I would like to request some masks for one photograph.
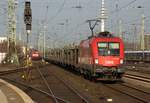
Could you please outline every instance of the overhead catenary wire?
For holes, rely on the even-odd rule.
[[[71,30],[69,30],[71,31],[66,34],[71,34],[71,33],[72,33],[85,24],[86,24],[86,22],[82,22],[82,23],[76,25],[76,27],[75,27]],[[70,36],[69,35],[68,36],[64,35],[56,39],[66,38],[64,39],[71,38],[69,37],[72,36],[73,35],[70,35]]]
[[[141,21],[140,20],[141,18],[137,18],[131,21],[125,22],[123,23],[124,25],[133,24],[141,25],[141,23],[137,23]],[[150,16],[143,17],[145,18],[145,21],[148,21],[150,18]],[[146,22],[146,23],[147,23],[148,22]]]
[[[74,27],[72,28],[74,29],[68,30],[70,31],[66,33],[68,34],[72,34],[78,29],[85,24],[87,23],[85,21],[81,23],[79,23]],[[66,39],[69,38],[74,35],[66,35],[68,36],[64,35],[56,39],[66,38],[65,39],[68,40],[70,39]],[[92,2],[90,1],[86,4],[90,4]],[[82,14],[79,14],[80,19],[82,17],[80,15]],[[72,38],[74,38],[73,36]],[[81,5],[81,4],[80,3],[80,5]],[[80,9],[79,8],[79,10],[80,10]]]
[[[116,10],[110,12],[110,16],[111,15],[115,13],[119,12],[128,7],[132,4],[136,2],[138,0],[132,0],[132,1],[121,7]]]
[[[48,20],[47,20],[49,24],[51,22],[60,14],[64,7],[66,3],[66,0],[64,0],[62,4],[58,10],[55,15]]]
[[[53,22],[54,20],[57,20],[55,18],[61,15],[60,14],[64,8],[64,5],[66,8],[65,3],[64,4],[65,0],[61,1],[62,4],[60,4],[60,7],[58,9],[57,12],[55,12],[55,14],[53,16],[51,15],[51,17],[48,22],[46,23]],[[72,29],[71,27],[71,30],[70,29],[68,31],[67,34],[64,35],[63,37],[68,38],[71,37],[72,35],[67,35],[67,34],[74,33],[74,31],[77,31],[78,28],[82,27],[80,25],[77,25],[78,26]],[[133,4],[133,3],[136,2],[137,0],[130,0],[130,2],[125,4],[124,6],[120,7],[119,9],[121,9],[120,11],[127,7],[126,6],[128,7]],[[89,0],[90,3],[94,1]],[[60,39],[63,39],[61,38],[62,36],[60,37]],[[61,9],[61,8],[63,8]],[[67,2],[67,1],[66,2]],[[63,3],[62,2],[63,2]],[[76,25],[76,24],[75,24]],[[79,30],[78,31],[79,31]],[[57,32],[57,31],[56,31]],[[67,36],[66,35],[67,35]],[[59,37],[58,38],[59,38]]]

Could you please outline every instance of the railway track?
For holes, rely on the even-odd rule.
[[[48,97],[53,99],[53,101],[55,102],[53,103],[89,103],[88,99],[81,95],[76,89],[72,88],[68,81],[64,80],[60,77],[53,71],[53,67],[51,66],[42,66],[39,70],[39,67],[33,69],[33,71],[37,71],[37,73],[38,75],[31,80],[33,81],[35,80],[42,81],[42,86],[46,86],[43,88],[44,87],[39,88],[35,88],[35,87],[31,85],[27,85],[30,87],[26,87],[27,89],[27,91],[33,90],[34,92],[34,89],[39,89],[37,90],[41,91],[41,92],[36,91],[40,94],[40,93]],[[149,100],[150,102],[149,96],[150,98],[150,92],[145,91],[142,89],[137,88],[132,85],[128,85],[128,84],[123,83],[121,84],[103,84],[107,87],[128,97],[128,98],[132,98],[139,102],[140,103],[150,103]],[[143,82],[149,82],[150,78],[149,78],[145,76],[140,76],[131,74],[127,74],[126,73],[125,78],[130,78],[134,80],[137,79],[138,81],[143,80]],[[15,71],[10,71],[13,73],[15,73]],[[1,75],[5,76],[3,75],[5,74],[9,74],[7,73],[5,73]],[[17,72],[21,71],[22,70],[17,70]],[[42,78],[46,79],[44,80],[40,78]],[[43,83],[46,81],[48,83]],[[141,78],[145,78],[144,80]],[[56,102],[55,100],[56,100],[58,101]],[[41,75],[40,73],[41,71]],[[15,80],[14,82],[16,82]],[[43,77],[42,76],[43,74]]]
[[[17,68],[12,70],[2,71],[0,73],[0,78],[12,83],[15,85],[17,85],[19,88],[21,85],[21,89],[22,87],[27,89],[24,90],[26,93],[29,89],[30,93],[31,91],[34,92],[40,93],[40,95],[43,94],[45,98],[46,95],[47,97],[52,99],[51,103],[67,103],[69,102],[64,100],[60,98],[59,98],[48,92],[38,88],[36,88],[33,86],[29,85],[26,83],[21,82],[17,81],[15,80],[17,79],[10,79],[12,78],[6,76],[11,75],[13,75],[11,74],[15,75],[15,73],[22,72],[26,70],[26,68]]]
[[[109,88],[122,94],[126,95],[139,101],[141,102],[139,103],[150,103],[150,91],[147,91],[142,89],[137,86],[126,83],[118,83],[114,84],[110,84],[112,85],[108,84],[102,84],[105,86]],[[145,83],[149,83],[150,85],[150,77],[143,76],[139,75],[131,74],[125,74],[125,76],[123,77],[131,79],[135,81],[135,80]]]
[[[111,89],[116,91],[129,97],[130,98],[132,98],[136,100],[137,101],[139,101],[139,103],[150,103],[150,98],[149,98],[150,96],[150,92],[145,91],[141,89],[134,87],[133,86],[135,85],[130,85],[132,86],[125,84],[110,84],[112,85],[108,84],[109,85],[105,84],[104,84],[105,86],[110,88]],[[141,80],[139,81],[150,83],[150,79],[149,77],[136,75],[131,74],[127,74],[124,76],[135,80],[135,79],[137,80]]]
[[[132,72],[136,72],[146,74],[150,75],[150,70],[140,70],[141,68],[137,69],[131,69],[127,71]]]
[[[125,95],[130,97],[134,99],[139,101],[141,103],[150,103],[150,97],[149,99],[150,95],[150,92],[145,91],[137,88],[135,87],[130,86],[126,84],[110,84],[112,85],[108,84],[102,84],[105,86],[113,90]]]
[[[89,103],[89,101],[85,98],[73,88],[65,81],[61,79],[53,73],[52,72],[44,71],[40,71],[41,68],[46,70],[44,66],[41,66],[38,65],[37,67],[32,69],[33,71],[37,71],[38,76],[31,80],[34,81],[34,80],[36,81],[38,80],[43,82],[42,86],[44,87],[42,88],[36,88],[33,86],[27,83],[28,82],[22,83],[24,82],[20,79],[21,80],[16,80],[17,77],[13,78],[15,79],[10,79],[11,76],[9,75],[16,75],[16,73],[24,73],[22,72],[26,70],[26,68],[17,68],[12,70],[4,71],[0,72],[0,78],[1,78],[13,83],[14,84],[22,88],[22,87],[26,87],[28,93],[28,89],[32,91],[34,91],[42,94],[48,97],[53,99],[54,103]],[[46,90],[45,88],[44,86],[46,86]],[[40,67],[40,69],[38,68]],[[48,73],[50,74],[47,74]]]
[[[142,86],[143,87],[150,88],[150,76],[147,74],[136,72],[128,72],[124,75],[123,79],[125,82],[133,84]]]
[[[142,75],[138,75],[126,73],[124,76],[126,78],[128,78],[136,80],[143,82],[150,83],[150,77],[149,77]]]
[[[50,93],[38,88],[36,88],[27,84],[20,82],[16,82],[18,81],[5,77],[0,77],[3,79],[7,81],[11,82],[16,85],[22,86],[26,88],[28,88],[24,90],[26,91],[30,90],[28,91],[32,92],[30,91],[34,92],[32,91],[39,93],[41,94],[39,95],[43,94],[43,95],[48,97],[50,99],[51,97],[52,101],[50,102],[54,103],[68,103],[68,101],[66,101],[58,97],[54,97],[52,94],[50,94]],[[54,98],[55,98],[57,99],[55,100]],[[58,102],[56,102],[56,101],[57,101]]]
[[[133,64],[125,64],[124,67],[126,67],[128,71],[138,72],[148,74],[150,74],[150,64],[145,63],[147,64],[143,63],[145,64],[137,64],[131,63]]]
[[[14,73],[21,72],[26,70],[26,68],[17,68],[15,69],[3,71],[0,71],[0,76],[1,76]]]
[[[51,88],[51,90],[55,96],[56,95],[58,97],[63,98],[65,100],[69,101],[69,103],[91,103],[87,100],[88,99],[84,97],[75,89],[66,81],[61,78],[62,77],[57,76],[54,72],[49,69],[48,73],[49,77],[47,78],[46,79],[49,85],[49,88]]]
[[[94,96],[99,99],[99,100],[100,101],[95,103],[100,103],[100,102],[105,103],[111,101],[109,102],[116,103],[149,103],[148,100],[149,102],[150,93],[146,91],[145,90],[144,92],[145,88],[142,88],[134,87],[134,85],[128,85],[124,83],[119,84],[117,84],[121,82],[111,82],[111,84],[105,84],[110,82],[95,82],[97,83],[90,82],[89,84],[88,82],[90,81],[85,80],[85,82],[83,82],[84,83],[86,82],[87,83],[86,90],[88,90],[90,94],[91,89],[93,91],[93,93],[96,89]],[[66,75],[70,75],[70,72],[65,72]],[[90,86],[91,85],[93,86],[91,87],[95,89],[93,90]],[[55,71],[57,72],[56,69]],[[84,81],[84,78],[83,80]],[[125,101],[122,101],[123,100]]]

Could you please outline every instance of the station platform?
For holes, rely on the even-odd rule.
[[[25,93],[20,89],[13,85],[1,79],[0,80],[0,103],[34,103],[34,101]]]

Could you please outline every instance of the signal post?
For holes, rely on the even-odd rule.
[[[29,43],[29,35],[31,34],[32,26],[32,15],[31,6],[31,2],[29,1],[25,1],[24,17],[24,22],[26,26],[26,34],[27,32],[26,41],[26,53],[25,62],[25,66],[26,70],[23,75],[22,78],[25,78],[25,80],[29,80],[30,78],[31,72],[30,68],[32,65],[31,59],[29,57],[29,45],[28,47]]]

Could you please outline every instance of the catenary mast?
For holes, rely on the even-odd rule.
[[[16,42],[16,18],[15,14],[16,8],[16,4],[17,4],[15,0],[8,0],[8,34],[9,38],[12,42]]]
[[[12,62],[10,63],[17,63],[18,65],[19,61],[18,63],[18,58],[16,52],[16,15],[17,1],[15,0],[8,0],[8,29],[7,33],[8,37],[8,43],[9,41],[8,46],[8,55],[10,59],[8,59]]]

